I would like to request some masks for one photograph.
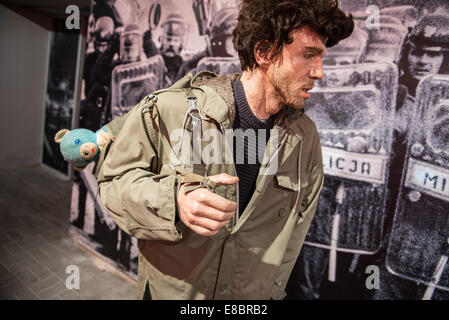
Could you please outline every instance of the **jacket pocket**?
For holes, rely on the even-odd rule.
[[[298,181],[297,174],[293,171],[287,171],[289,172],[279,173],[276,176],[276,177],[278,185],[284,188],[290,189],[290,190],[294,191],[298,191]]]
[[[297,173],[294,171],[290,171],[286,172],[278,173],[276,176],[277,185],[283,189],[284,189],[284,192],[288,192],[289,196],[288,198],[285,198],[285,200],[290,199],[290,212],[293,208],[295,203],[295,201],[298,196],[299,189]]]
[[[177,177],[174,175],[158,175],[153,177],[153,180],[155,188],[150,189],[143,194],[138,192],[134,193],[129,192],[128,196],[122,200],[125,208],[129,211],[142,212],[142,214],[127,220],[127,228],[131,235],[139,239],[154,240],[162,240],[176,242],[182,239],[182,235],[179,234],[175,226],[177,203],[176,205],[177,193]]]

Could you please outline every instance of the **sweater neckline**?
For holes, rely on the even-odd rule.
[[[257,129],[271,129],[273,126],[274,120],[272,115],[265,121],[260,120],[256,116],[252,111],[249,106],[244,89],[242,82],[238,79],[235,79],[232,83],[233,90],[238,113],[240,118],[244,118],[252,128]]]

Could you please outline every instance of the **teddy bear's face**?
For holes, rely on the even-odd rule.
[[[92,161],[96,160],[99,154],[99,150],[96,141],[96,134],[90,130],[84,129],[75,129],[70,131],[65,129],[56,134],[55,141],[60,143],[60,149],[64,159],[77,168],[83,168]]]

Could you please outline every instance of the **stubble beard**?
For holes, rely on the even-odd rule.
[[[278,99],[281,103],[282,104],[294,109],[302,109],[304,106],[304,101],[300,98],[298,93],[292,92],[291,91],[288,87],[287,82],[281,78],[277,81],[273,83],[273,86]]]
[[[285,105],[291,108],[296,109],[302,109],[304,106],[304,99],[301,98],[300,93],[300,89],[296,91],[288,87],[289,81],[286,75],[285,76],[286,72],[283,67],[277,67],[272,70],[271,81],[278,100],[281,104],[281,107]]]

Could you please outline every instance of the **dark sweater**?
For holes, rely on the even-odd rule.
[[[255,189],[256,181],[268,140],[270,136],[270,130],[273,126],[273,117],[271,117],[265,122],[258,119],[251,110],[248,104],[244,90],[243,85],[240,80],[236,79],[232,84],[233,91],[236,104],[236,113],[233,125],[234,132],[233,153],[234,162],[236,166],[237,175],[239,178],[239,213],[242,214],[248,203]],[[249,134],[253,134],[254,140],[248,138]],[[243,146],[243,155],[241,150]]]

